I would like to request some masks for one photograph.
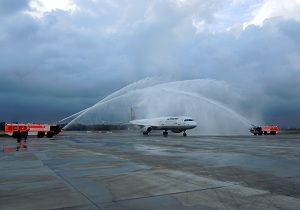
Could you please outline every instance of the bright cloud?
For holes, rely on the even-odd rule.
[[[40,18],[43,17],[44,13],[50,12],[56,10],[61,10],[66,11],[73,12],[78,8],[74,2],[71,1],[73,0],[31,0],[29,3],[30,10],[26,12],[29,14],[33,16],[34,17]]]
[[[254,9],[252,13],[253,17],[252,19],[244,23],[244,28],[252,24],[260,26],[262,26],[263,22],[267,19],[274,17],[282,17],[288,19],[300,20],[300,0],[283,0],[285,1],[279,0],[265,0],[255,9]]]

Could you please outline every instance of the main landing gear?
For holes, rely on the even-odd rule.
[[[168,136],[168,133],[166,129],[163,133],[163,136],[166,137]]]

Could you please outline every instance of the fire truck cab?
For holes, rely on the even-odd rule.
[[[1,123],[1,130],[6,134],[11,136],[15,138],[17,138],[19,134],[17,133],[20,132],[21,137],[25,137],[25,135],[28,135],[29,129],[27,125],[25,124],[12,123],[8,124],[4,123]]]

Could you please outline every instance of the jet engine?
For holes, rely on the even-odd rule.
[[[143,134],[147,135],[150,131],[151,133],[152,128],[149,126],[144,126],[142,129]]]

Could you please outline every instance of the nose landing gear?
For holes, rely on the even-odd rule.
[[[186,137],[187,136],[186,131],[187,130],[183,130],[183,136]]]

